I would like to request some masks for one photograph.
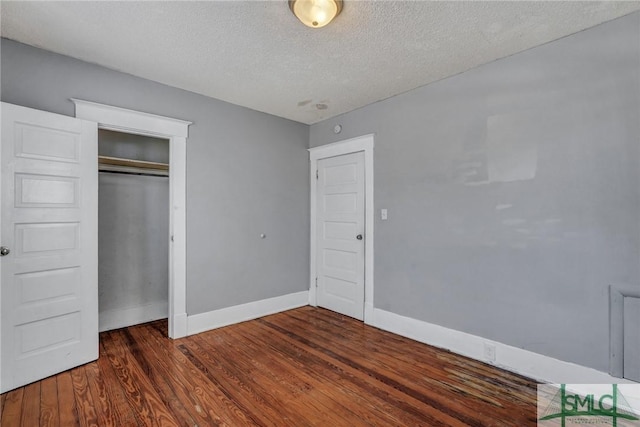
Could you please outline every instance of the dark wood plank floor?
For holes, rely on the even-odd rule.
[[[178,340],[168,340],[165,320],[100,334],[100,360],[1,395],[0,406],[2,427],[23,426],[211,426],[215,425],[300,426],[314,425],[329,426],[535,426],[536,384],[532,380],[367,326],[360,322],[322,309],[305,307]]]

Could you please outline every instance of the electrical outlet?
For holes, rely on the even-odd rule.
[[[486,361],[490,361],[492,362],[496,360],[496,349],[495,345],[488,343],[484,343],[484,357]]]

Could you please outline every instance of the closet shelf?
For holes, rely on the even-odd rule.
[[[121,174],[169,177],[169,165],[165,163],[153,162],[105,156],[98,156],[98,170],[101,172],[117,173]]]
[[[169,171],[169,165],[165,163],[153,162],[114,157],[104,156],[98,156],[98,163],[102,165],[123,166],[136,168],[141,169],[148,169],[162,171]]]

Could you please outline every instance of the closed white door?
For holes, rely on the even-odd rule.
[[[4,392],[94,360],[98,358],[97,232],[97,124],[68,117],[3,103],[1,107],[1,145],[0,154],[1,176],[0,244],[3,248],[0,264],[1,333],[0,338],[0,392]]]
[[[365,194],[364,153],[360,152],[324,159],[318,161],[317,188],[317,252],[317,305],[360,320],[364,319],[364,268]]]

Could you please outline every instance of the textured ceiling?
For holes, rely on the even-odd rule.
[[[282,1],[128,2],[101,1],[97,2],[1,2],[1,32],[4,37],[156,81],[304,123],[311,124],[452,75],[491,61],[562,37],[640,9],[640,2],[552,2],[493,1],[449,2],[416,1],[410,2],[345,0],[343,13],[323,29],[308,29],[291,14],[286,1]]]

